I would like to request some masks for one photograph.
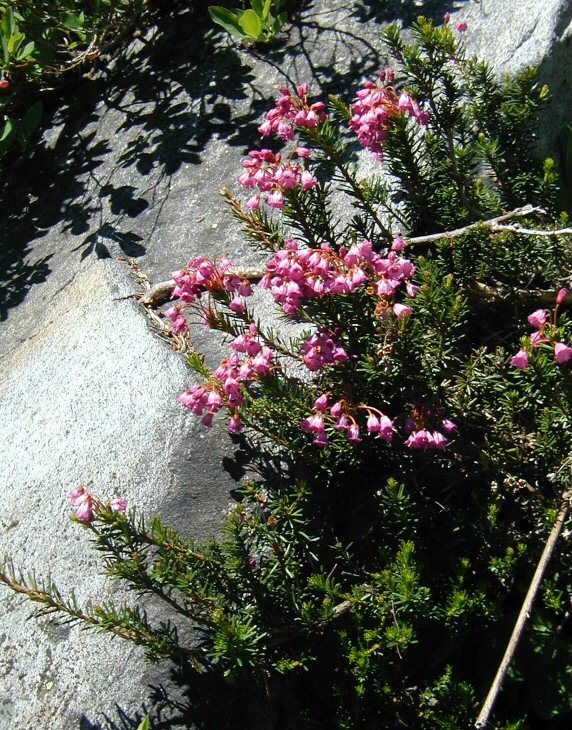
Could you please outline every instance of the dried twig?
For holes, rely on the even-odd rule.
[[[415,246],[422,245],[428,245],[439,240],[456,238],[479,226],[486,226],[493,232],[510,231],[526,235],[552,236],[563,235],[572,235],[572,228],[549,230],[522,228],[512,225],[503,225],[503,221],[538,214],[546,214],[543,208],[527,205],[488,220],[476,222],[460,228],[448,231],[407,239],[409,245]],[[176,283],[171,279],[153,285],[138,299],[144,307],[156,308],[169,301]],[[557,290],[529,290],[519,289],[514,292],[519,298],[536,300],[548,304],[553,302],[557,294]],[[476,282],[475,293],[490,301],[501,301],[508,296],[508,292],[502,288],[492,287]],[[250,280],[261,279],[267,271],[263,268],[256,269],[233,268],[228,272]]]
[[[561,506],[555,523],[546,543],[522,606],[505,653],[484,703],[474,726],[476,728],[484,728],[488,725],[489,717],[501,688],[507,672],[511,663],[525,627],[526,622],[530,615],[534,601],[542,580],[545,571],[554,550],[558,538],[570,507],[572,492],[566,492],[563,497]]]
[[[502,227],[501,224],[507,220],[529,216],[535,214],[541,215],[547,213],[544,209],[530,205],[526,205],[518,208],[494,218],[469,224],[463,227],[444,232],[415,237],[407,239],[408,244],[416,246],[429,244],[445,238],[455,238],[463,235],[475,228],[484,226],[489,228],[494,232],[502,230],[513,230],[521,233],[538,235],[558,235],[563,232],[572,232],[569,228],[562,231],[543,231],[537,232],[530,229],[522,229],[511,227]]]
[[[507,288],[489,286],[480,282],[475,282],[475,286],[471,288],[472,293],[492,303],[505,301],[510,295],[515,296],[522,300],[533,300],[539,303],[549,305],[554,304],[559,290],[532,289],[528,290],[524,289],[513,289],[509,291]]]

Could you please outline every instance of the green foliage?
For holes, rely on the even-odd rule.
[[[146,0],[0,0],[0,160],[12,144],[19,143],[22,148],[26,147],[42,116],[42,105],[40,101],[29,101],[38,90],[58,82],[68,74],[83,69],[98,58],[106,46],[141,16],[146,9]]]
[[[282,29],[287,19],[287,14],[280,11],[283,5],[283,0],[250,0],[251,7],[245,10],[237,9],[233,11],[221,6],[209,6],[209,12],[212,20],[231,34],[243,40],[265,43],[273,39]]]
[[[281,692],[292,693],[292,726],[347,730],[408,728],[454,730],[471,726],[498,663],[564,493],[572,487],[572,365],[555,361],[554,342],[572,342],[572,323],[566,302],[555,309],[556,291],[570,278],[571,236],[542,229],[560,223],[547,215],[555,204],[553,168],[535,162],[529,147],[534,112],[546,96],[530,72],[506,84],[494,80],[486,66],[463,57],[450,30],[419,19],[408,44],[397,28],[389,28],[386,39],[401,65],[401,85],[432,110],[426,129],[397,113],[384,149],[384,163],[393,177],[361,180],[355,162],[355,145],[345,129],[349,107],[332,98],[330,121],[303,132],[320,184],[309,191],[286,190],[283,218],[247,209],[226,190],[224,196],[251,243],[268,257],[281,252],[293,231],[303,247],[318,248],[325,238],[336,261],[366,235],[387,263],[394,230],[410,230],[408,255],[416,269],[410,316],[396,317],[389,297],[377,294],[370,282],[352,293],[307,297],[296,314],[297,335],[257,325],[261,344],[275,351],[274,367],[242,389],[244,402],[233,408],[256,439],[256,479],[246,480],[217,540],[199,544],[135,512],[125,515],[100,505],[88,529],[109,575],[133,589],[136,605],[78,607],[49,582],[40,585],[6,567],[0,581],[40,604],[40,611],[107,630],[143,646],[151,659],[169,657],[195,672],[217,671],[236,687],[263,687],[261,702],[275,703]],[[566,536],[553,559],[526,636],[496,710],[495,728],[566,728],[571,712],[570,541]],[[328,422],[328,442],[320,449],[301,426],[321,394],[350,405],[364,437],[354,443]],[[245,332],[253,315],[229,310],[229,293],[220,285],[195,304],[210,325],[233,338]],[[318,326],[334,333],[348,360],[312,373],[302,372],[302,343]],[[459,431],[442,450],[409,449],[406,438],[418,422],[441,423],[452,418]],[[396,431],[391,444],[364,432],[367,406],[391,415]],[[541,306],[548,290],[551,321],[542,329],[548,340],[532,347],[526,316]],[[166,608],[153,622],[139,606],[146,595],[159,598]],[[217,380],[200,355],[192,354],[188,361],[209,387]],[[507,229],[485,219],[531,203],[544,208],[513,212]],[[529,350],[529,367],[519,370],[509,362],[521,346]],[[188,625],[200,628],[200,641],[188,640]],[[353,210],[343,219],[341,200]]]

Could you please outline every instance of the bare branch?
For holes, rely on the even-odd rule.
[[[490,689],[474,726],[476,728],[486,728],[495,702],[500,691],[507,672],[513,659],[527,621],[531,613],[533,604],[547,566],[550,560],[569,509],[572,492],[566,492],[563,497],[561,506],[555,523],[548,538],[523,603],[508,645]]]

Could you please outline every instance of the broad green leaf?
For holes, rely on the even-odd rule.
[[[2,27],[4,34],[8,37],[17,30],[16,22],[12,8],[9,8],[4,14],[2,22]]]
[[[259,17],[263,17],[264,0],[250,0],[250,2],[251,6],[254,11]]]
[[[14,120],[10,119],[7,119],[4,124],[2,130],[0,133],[0,142],[2,142],[8,138],[10,134],[12,134],[15,128]]]
[[[19,123],[18,128],[18,136],[20,143],[23,147],[26,147],[31,135],[37,127],[41,119],[43,108],[41,101],[36,101],[27,111],[23,118]]]
[[[138,730],[151,730],[151,727],[150,718],[148,714],[144,719],[139,725],[137,729]]]
[[[280,13],[274,22],[272,29],[274,33],[278,33],[283,27],[287,20],[287,13]]]
[[[64,16],[63,21],[64,25],[69,29],[74,30],[83,28],[85,21],[85,17],[83,11],[78,15],[72,14],[68,14]]]
[[[260,37],[262,28],[261,20],[254,10],[246,10],[241,17],[239,21],[240,25],[246,34],[255,40]]]
[[[0,158],[5,153],[15,139],[17,131],[17,125],[15,120],[7,119],[4,123],[3,127],[0,127]]]
[[[223,7],[217,6],[209,6],[208,10],[212,20],[230,33],[238,36],[242,38],[246,36],[239,23],[239,16]]]
[[[265,20],[267,19],[270,13],[270,11],[272,7],[272,0],[266,0],[261,15],[262,19]]]
[[[29,41],[18,54],[18,60],[22,61],[30,57],[34,53],[35,49],[35,45],[34,41]]]
[[[25,34],[17,32],[12,34],[8,40],[8,50],[10,54],[14,54],[21,44],[25,39]]]

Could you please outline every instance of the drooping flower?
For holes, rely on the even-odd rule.
[[[381,159],[382,155],[383,143],[388,137],[392,122],[397,115],[404,113],[416,118],[419,124],[427,124],[428,116],[406,92],[402,92],[399,98],[393,85],[393,72],[385,74],[380,74],[381,85],[368,81],[356,94],[357,99],[351,106],[352,116],[349,125],[356,134],[361,144],[371,152],[374,159]]]
[[[522,349],[511,359],[510,364],[515,367],[522,370],[527,368],[529,364],[529,357],[527,351]]]
[[[188,325],[185,317],[181,313],[180,306],[174,305],[173,306],[164,311],[164,318],[171,320],[171,331],[175,334],[182,334],[188,331]]]
[[[246,306],[244,300],[241,296],[236,296],[229,302],[229,309],[236,313],[241,313],[241,314],[246,312]]]
[[[415,449],[427,449],[431,441],[431,436],[430,432],[425,429],[421,429],[411,432],[408,438],[405,443],[408,448]]]
[[[464,21],[458,21],[456,25],[457,30],[462,33],[463,32],[465,32],[468,28],[468,24]]]
[[[403,237],[399,233],[394,239],[391,248],[392,251],[400,252],[404,250],[407,246],[407,244]]]
[[[244,426],[237,413],[235,413],[231,418],[228,425],[228,431],[233,434],[240,433],[243,429]]]
[[[267,114],[265,120],[258,130],[262,136],[269,136],[273,133],[277,134],[284,141],[293,140],[296,127],[314,128],[324,123],[328,117],[325,104],[320,101],[310,104],[308,100],[308,84],[298,84],[295,95],[285,86],[278,87],[281,95],[277,100],[275,105]]]
[[[327,409],[328,403],[328,398],[327,394],[323,394],[317,398],[314,404],[314,409],[323,412]]]
[[[111,511],[125,513],[127,509],[128,504],[128,500],[123,498],[114,498],[109,501],[109,506]]]
[[[321,327],[315,334],[305,340],[300,348],[304,363],[309,370],[314,372],[327,365],[332,365],[347,362],[348,356],[344,348],[337,344],[331,335]]]
[[[572,348],[563,343],[555,343],[555,357],[556,361],[560,364],[564,364],[572,359]]]
[[[352,443],[357,444],[361,442],[360,429],[357,423],[353,422],[347,430],[347,437],[351,444]]]
[[[400,321],[406,316],[410,317],[412,313],[412,308],[406,305],[399,303],[395,303],[393,306],[393,311],[399,321]]]
[[[449,419],[443,419],[442,421],[442,425],[443,429],[446,433],[450,435],[456,433],[458,429],[457,424]]]
[[[536,331],[530,335],[530,340],[532,347],[536,347],[542,344],[548,343],[549,341],[542,331]]]
[[[543,309],[539,309],[528,316],[528,321],[531,326],[539,330],[545,326],[547,319],[547,310]]]
[[[80,486],[73,490],[70,494],[70,498],[74,507],[76,508],[75,517],[80,521],[87,524],[92,522],[95,517],[95,513],[96,501],[94,497],[91,493],[85,491],[84,487]]]

